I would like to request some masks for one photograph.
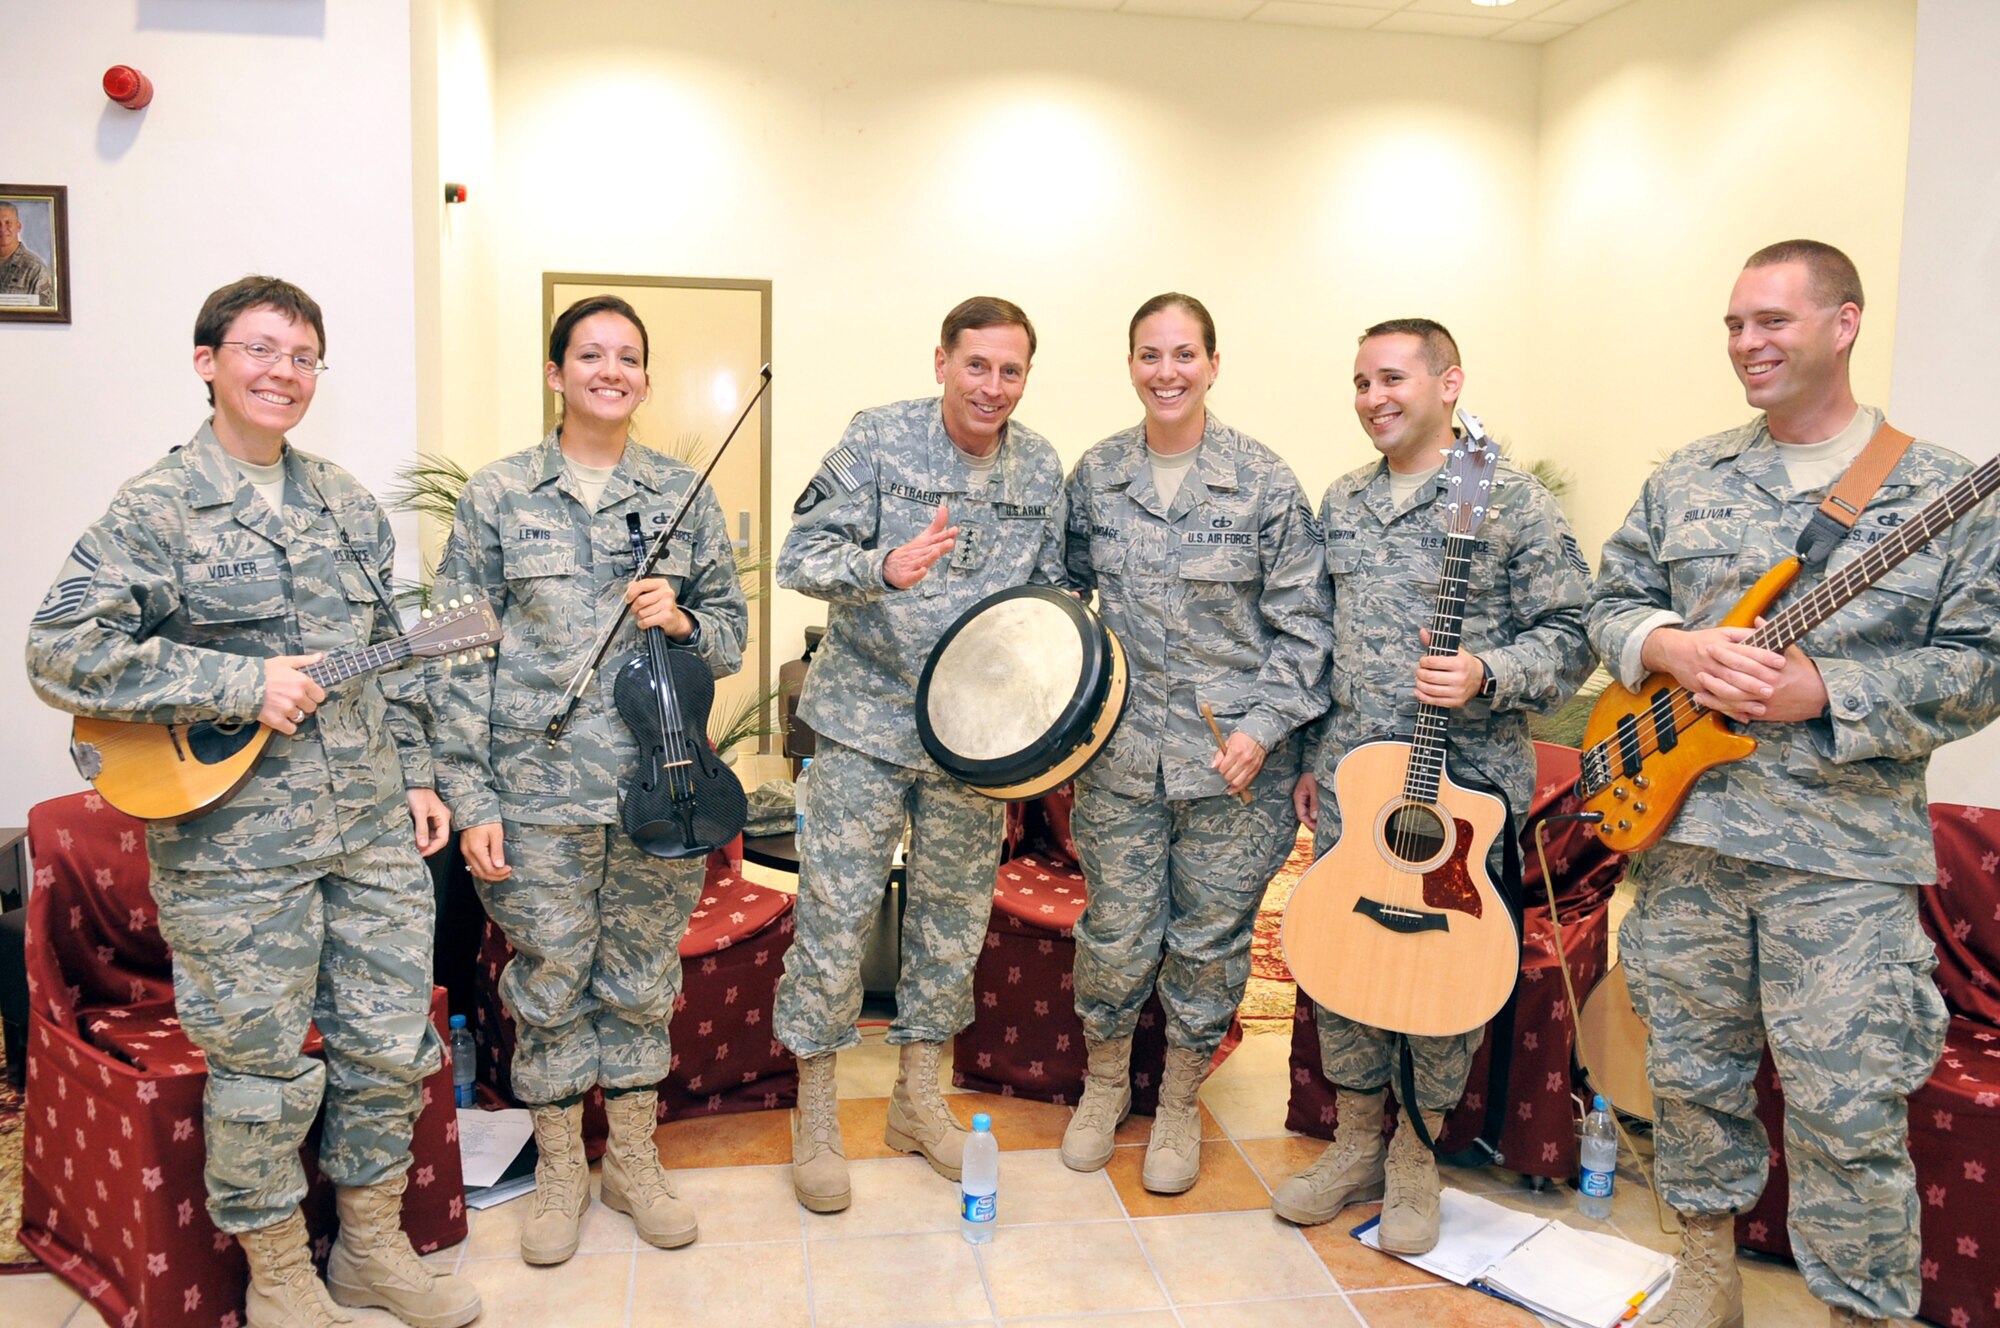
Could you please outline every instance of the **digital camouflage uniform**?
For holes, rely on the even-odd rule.
[[[226,1232],[256,1231],[288,1216],[307,1190],[297,1150],[326,1097],[319,1167],[340,1187],[370,1186],[406,1171],[423,1078],[441,1063],[429,1016],[434,904],[431,880],[417,853],[405,790],[433,785],[420,673],[408,668],[338,682],[294,737],[274,733],[256,772],[228,804],[182,825],[148,824],[147,846],[162,935],[173,949],[176,1005],[184,1030],[207,1057],[205,1114],[209,1212]],[[375,500],[340,467],[286,446],[284,515],[272,513],[205,424],[195,437],[122,487],[107,512],[77,543],[28,632],[28,667],[37,694],[60,709],[112,720],[159,723],[231,719],[254,724],[264,699],[264,658],[361,647],[401,631],[389,594],[394,538]],[[325,1063],[300,1053],[311,1021],[325,1038]]]
[[[56,302],[55,282],[52,270],[46,262],[23,245],[17,245],[14,253],[0,263],[0,296],[30,296],[29,307],[53,307]],[[0,307],[21,307],[8,301],[0,301]]]
[[[1792,1248],[1810,1288],[1819,1299],[1878,1318],[1913,1314],[1919,1300],[1917,1202],[1906,1140],[1907,1094],[1926,1079],[1941,1049],[1948,1015],[1930,979],[1935,950],[1919,926],[1915,888],[1936,878],[1924,777],[1930,751],[1979,729],[2000,711],[2000,524],[1990,500],[1899,565],[1802,639],[1829,692],[1828,714],[1803,723],[1747,725],[1758,750],[1701,778],[1660,844],[1635,861],[1638,898],[1619,935],[1635,1002],[1651,1031],[1648,1072],[1658,1104],[1656,1177],[1675,1209],[1703,1215],[1745,1210],[1767,1179],[1767,1138],[1754,1112],[1753,1080],[1766,1039],[1785,1088]],[[1795,491],[1762,417],[1679,450],[1653,474],[1624,526],[1606,545],[1590,617],[1591,638],[1604,659],[1617,662],[1633,629],[1660,609],[1675,610],[1692,629],[1715,625],[1763,573],[1788,556],[1825,491]],[[1828,564],[1835,572],[1902,524],[1970,468],[1952,452],[1918,441],[1899,462]],[[1806,572],[1779,606],[1822,579]]]
[[[1142,424],[1103,440],[1085,453],[1070,479],[1067,568],[1072,586],[1097,592],[1099,611],[1125,647],[1130,677],[1128,708],[1113,740],[1079,780],[1074,829],[1090,899],[1076,927],[1075,1001],[1087,1037],[1096,1043],[1128,1037],[1157,981],[1170,1044],[1210,1056],[1224,1037],[1247,984],[1252,927],[1264,888],[1292,850],[1298,825],[1290,797],[1300,768],[1297,730],[1324,711],[1329,605],[1318,525],[1290,468],[1267,448],[1209,415],[1197,458],[1170,505],[1156,491]],[[1224,735],[1243,731],[1269,753],[1244,806],[1211,765],[1218,749],[1200,707],[1209,704]]]
[[[990,479],[980,489],[944,429],[939,399],[927,397],[859,412],[801,495],[776,565],[780,585],[829,603],[827,631],[807,676],[799,714],[821,739],[809,780],[795,937],[779,988],[774,1019],[779,1040],[803,1058],[837,1051],[860,1041],[853,1024],[861,1005],[860,958],[907,815],[912,827],[896,1014],[889,1042],[944,1042],[971,1021],[971,975],[988,920],[1005,807],[946,776],[923,751],[915,724],[918,679],[939,637],[966,609],[998,589],[1062,582],[1062,471],[1053,447],[1031,430],[1010,420]],[[961,533],[955,548],[910,589],[894,589],[882,579],[888,553],[924,532],[942,501]]]
[[[1583,629],[1589,589],[1588,567],[1555,500],[1539,482],[1502,458],[1488,515],[1473,537],[1461,645],[1482,660],[1497,689],[1491,699],[1476,696],[1448,714],[1446,770],[1463,786],[1499,790],[1517,819],[1529,806],[1536,777],[1527,715],[1556,708],[1576,690],[1593,666]],[[1331,705],[1307,757],[1322,792],[1315,855],[1328,851],[1341,834],[1341,812],[1332,795],[1335,767],[1347,752],[1372,738],[1412,738],[1418,703],[1414,693],[1417,662],[1423,653],[1417,630],[1428,622],[1441,579],[1446,530],[1435,481],[1401,512],[1394,509],[1386,463],[1376,462],[1333,482],[1320,509],[1334,606]],[[1325,1076],[1337,1086],[1371,1092],[1391,1082],[1399,1037],[1316,1008]],[[1418,1107],[1443,1112],[1458,1102],[1484,1029],[1449,1037],[1410,1037]],[[1496,884],[1501,878],[1503,845],[1497,838],[1486,864]]]
[[[631,440],[593,510],[585,507],[553,432],[542,443],[481,468],[465,486],[437,578],[438,594],[483,596],[500,616],[505,634],[494,659],[441,675],[437,744],[440,785],[460,828],[501,822],[509,879],[475,882],[482,901],[517,953],[501,977],[500,994],[517,1027],[511,1083],[528,1104],[557,1103],[598,1085],[621,1090],[656,1085],[670,1069],[669,1020],[682,982],[677,948],[704,881],[704,859],[664,860],[640,851],[619,822],[620,784],[638,774],[639,746],[612,699],[619,669],[642,648],[637,622],[629,615],[556,746],[550,747],[544,730],[604,628],[620,613],[635,563],[626,514],[637,513],[653,538],[669,524],[698,473]],[[748,616],[723,513],[711,488],[703,487],[657,568],[698,626],[690,647],[719,678],[740,669]]]

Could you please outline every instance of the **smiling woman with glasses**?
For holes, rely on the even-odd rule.
[[[228,802],[184,823],[152,822],[145,843],[161,933],[173,949],[176,1013],[209,1070],[203,1113],[208,1211],[218,1229],[236,1237],[248,1262],[247,1323],[331,1323],[330,1304],[385,1307],[408,1323],[453,1328],[478,1316],[481,1298],[469,1280],[436,1272],[419,1260],[399,1223],[425,1078],[441,1065],[441,1041],[429,1021],[434,892],[420,855],[444,846],[451,818],[434,791],[419,669],[334,679],[315,668],[328,652],[383,648],[402,632],[389,587],[395,541],[379,504],[346,470],[289,443],[313,399],[325,341],[320,306],[294,284],[270,277],[249,277],[211,293],[196,319],[193,364],[214,410],[193,437],[126,483],[78,541],[28,629],[28,667],[37,695],[59,709],[100,720],[272,730],[264,756]],[[298,1150],[324,1104],[318,1166],[333,1183],[341,1230],[319,1282],[300,1205],[308,1186]],[[324,1039],[324,1060],[299,1051],[313,1022]]]

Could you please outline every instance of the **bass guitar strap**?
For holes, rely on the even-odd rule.
[[[1440,1151],[1417,1109],[1413,1052],[1408,1035],[1398,1036],[1398,1097],[1401,1110],[1425,1147],[1446,1165],[1470,1168],[1506,1164],[1498,1144],[1505,1126],[1511,1083],[1511,1067],[1519,990],[1518,964],[1514,990],[1487,1026],[1487,1041],[1490,1045],[1484,1117],[1479,1135],[1468,1148],[1448,1153]],[[1524,903],[1518,827],[1507,795],[1489,779],[1485,790],[1500,798],[1506,810],[1501,892],[1514,916],[1518,936],[1522,930]]]
[[[1885,419],[1818,508],[1798,539],[1795,553],[1808,570],[1818,571],[1824,568],[1832,553],[1846,537],[1863,510],[1914,440],[1910,435],[1890,425]]]

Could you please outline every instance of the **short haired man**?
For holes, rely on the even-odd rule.
[[[1027,382],[1036,341],[1026,314],[1008,301],[978,296],[955,307],[944,321],[933,364],[943,395],[874,408],[858,413],[801,494],[776,564],[779,584],[830,603],[827,630],[808,675],[799,715],[819,735],[800,845],[801,869],[796,931],[773,1012],[776,1036],[800,1058],[800,1105],[793,1124],[794,1185],[801,1204],[816,1213],[844,1210],[851,1196],[836,1110],[835,1053],[858,1042],[861,953],[907,817],[912,834],[896,1012],[887,1039],[903,1048],[885,1134],[889,1147],[922,1154],[939,1174],[958,1180],[965,1131],[946,1106],[938,1083],[942,1044],[972,1021],[972,970],[985,934],[1005,808],[941,772],[919,743],[914,703],[919,677],[937,640],[964,611],[992,592],[1029,583],[1062,583],[1064,512],[1061,462],[1048,442],[1011,418]]]
[[[56,302],[54,275],[47,262],[21,244],[22,226],[18,205],[10,201],[0,200],[0,307],[14,306],[53,307]]]
[[[468,1280],[435,1273],[416,1256],[399,1223],[424,1077],[441,1064],[440,1041],[429,1019],[434,908],[431,880],[418,854],[444,846],[450,817],[433,789],[421,676],[415,670],[359,676],[328,691],[304,671],[330,651],[365,647],[400,633],[390,586],[394,537],[375,499],[345,471],[288,443],[315,394],[325,341],[319,305],[290,282],[252,276],[210,294],[196,321],[194,363],[214,410],[192,439],[119,488],[108,512],[82,535],[28,630],[28,669],[37,694],[64,711],[118,721],[260,723],[275,732],[256,772],[229,803],[185,824],[149,823],[146,843],[161,933],[174,951],[176,1007],[183,1029],[207,1058],[204,1118],[209,1216],[242,1245],[251,1271],[245,1321],[253,1328],[337,1323],[339,1305],[384,1307],[412,1324],[448,1328],[476,1318],[481,1300]],[[325,1102],[318,1165],[335,1184],[341,1231],[320,1284],[299,1204],[308,1186],[297,1151]],[[326,1044],[324,1062],[299,1050],[314,1023]]]
[[[1410,736],[1420,704],[1451,709],[1449,772],[1461,783],[1502,793],[1515,817],[1525,813],[1533,792],[1536,768],[1527,714],[1556,708],[1577,689],[1593,665],[1583,634],[1589,570],[1553,497],[1541,483],[1503,458],[1471,555],[1460,649],[1453,655],[1428,655],[1421,633],[1442,575],[1441,454],[1453,445],[1452,413],[1465,381],[1456,343],[1444,326],[1430,319],[1401,319],[1372,326],[1362,335],[1354,369],[1355,413],[1383,458],[1333,482],[1320,511],[1333,598],[1332,706],[1322,721],[1295,795],[1300,818],[1315,830],[1314,851],[1323,855],[1342,835],[1341,808],[1326,794],[1340,760],[1360,743],[1389,735]],[[1433,1248],[1439,1232],[1440,1182],[1432,1153],[1406,1119],[1383,1148],[1384,1097],[1404,1041],[1408,1042],[1417,1099],[1401,1109],[1421,1117],[1432,1140],[1462,1093],[1484,1029],[1444,1037],[1402,1036],[1317,1008],[1323,1071],[1338,1093],[1336,1139],[1312,1167],[1284,1182],[1272,1195],[1276,1213],[1301,1225],[1330,1221],[1346,1204],[1384,1197],[1380,1236],[1384,1249],[1413,1255]],[[1493,881],[1501,880],[1505,843],[1497,837],[1487,860]]]
[[[1787,1096],[1785,1153],[1791,1177],[1790,1234],[1800,1270],[1837,1325],[1909,1316],[1920,1299],[1917,1197],[1906,1140],[1907,1094],[1926,1079],[1941,1050],[1947,1014],[1930,979],[1935,950],[1919,924],[1916,888],[1936,878],[1924,780],[1928,753],[2000,715],[2000,531],[1992,503],[1982,504],[1781,655],[1746,643],[1752,629],[1715,626],[1761,575],[1790,555],[1819,503],[1882,423],[1882,411],[1856,403],[1848,370],[1864,307],[1858,274],[1844,253],[1818,241],[1789,241],[1756,252],[1738,276],[1724,319],[1729,356],[1757,417],[1676,451],[1654,471],[1623,527],[1606,544],[1589,620],[1592,643],[1623,684],[1662,671],[1760,741],[1755,753],[1699,779],[1660,843],[1633,861],[1637,898],[1619,936],[1636,1006],[1649,1025],[1658,1187],[1682,1217],[1682,1268],[1654,1320],[1690,1327],[1743,1322],[1732,1216],[1755,1203],[1767,1177],[1767,1137],[1755,1114],[1754,1075],[1767,1042]],[[1966,461],[1940,447],[1914,442],[1826,563],[1838,572],[1969,471]],[[1823,577],[1809,569],[1785,597],[1793,603]]]

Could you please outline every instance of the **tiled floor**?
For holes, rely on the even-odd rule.
[[[1041,1328],[1279,1328],[1532,1325],[1532,1316],[1363,1248],[1346,1233],[1374,1209],[1355,1209],[1331,1226],[1302,1231],[1270,1215],[1268,1189],[1316,1154],[1319,1144],[1284,1132],[1287,1037],[1253,1035],[1206,1085],[1202,1181],[1184,1197],[1160,1198],[1138,1185],[1148,1120],[1128,1121],[1115,1160],[1100,1174],[1071,1173],[1055,1153],[1068,1110],[1023,1100],[960,1096],[958,1112],[991,1111],[1002,1147],[999,1230],[992,1244],[973,1248],[957,1235],[956,1190],[918,1159],[893,1155],[881,1145],[882,1098],[894,1081],[895,1053],[875,1036],[842,1059],[843,1122],[855,1193],[852,1208],[834,1216],[807,1215],[791,1197],[784,1112],[677,1123],[660,1131],[665,1156],[703,1225],[697,1245],[665,1252],[637,1243],[626,1218],[593,1206],[578,1256],[557,1269],[527,1268],[515,1252],[524,1200],[475,1214],[469,1240],[432,1258],[474,1279],[483,1293],[487,1328],[729,1324],[737,1328],[876,1328],[883,1325],[1036,1325]],[[1822,1325],[1827,1319],[1789,1265],[1744,1260],[1748,1321],[1755,1325]],[[95,1325],[96,1315],[47,1274],[0,1279],[8,1324],[24,1328]],[[1447,1183],[1576,1222],[1568,1190],[1533,1193],[1507,1172],[1454,1172]],[[1636,1172],[1622,1171],[1611,1229],[1660,1249],[1678,1244],[1657,1230],[1649,1194]],[[356,1315],[366,1328],[394,1328],[386,1313]]]

